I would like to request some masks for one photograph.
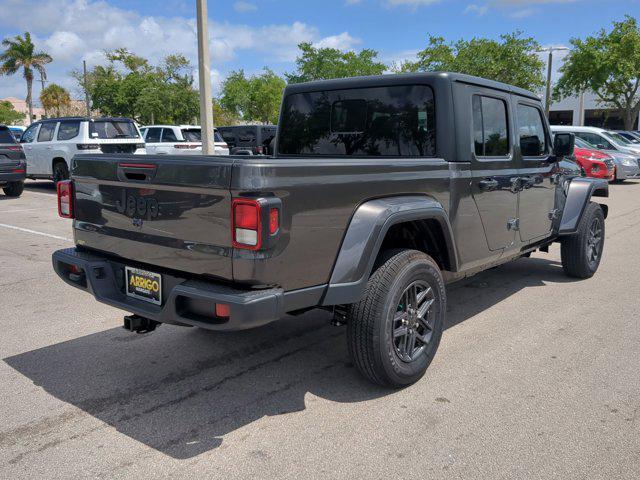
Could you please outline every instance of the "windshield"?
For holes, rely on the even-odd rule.
[[[595,146],[588,142],[576,136],[575,141],[575,146],[579,148],[592,149],[597,149]]]
[[[631,142],[618,133],[612,132],[605,132],[607,133],[603,133],[603,135],[613,141],[623,145],[627,145],[631,144]]]
[[[89,122],[90,127],[89,132],[91,138],[107,139],[128,138],[139,138],[138,132],[133,122],[124,120],[98,120]]]
[[[16,141],[13,135],[9,129],[5,127],[0,127],[0,144],[12,144],[16,143]]]
[[[626,132],[620,132],[618,133],[630,142],[628,143],[636,144],[640,144],[640,139],[637,138],[630,133]]]

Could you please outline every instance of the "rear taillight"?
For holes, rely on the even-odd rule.
[[[12,151],[21,151],[23,150],[21,146],[20,145],[16,145],[14,146],[10,146],[6,147],[7,150]]]
[[[76,148],[79,150],[98,150],[100,149],[100,145],[98,144],[76,144]]]
[[[226,318],[230,317],[230,306],[226,304],[221,304],[217,303],[216,305],[215,303],[215,315],[218,317],[222,318]]]
[[[270,235],[274,234],[278,231],[279,227],[279,210],[276,208],[271,208],[269,214],[269,231]]]
[[[20,169],[15,169],[11,172],[13,173],[20,174],[25,174],[26,172],[26,170],[24,169],[22,169],[18,168]]]
[[[174,148],[179,149],[195,149],[199,147],[199,145],[178,144],[177,143],[176,145],[175,143]]]
[[[64,218],[73,218],[73,206],[74,200],[73,189],[73,185],[72,181],[68,180],[64,180],[57,183],[58,205],[58,211],[60,216]]]
[[[244,199],[237,199],[232,202],[232,239],[234,247],[252,250],[258,250],[261,246],[261,232],[262,228],[261,213],[261,206],[256,200]]]
[[[263,154],[264,152],[264,147],[262,146],[257,146],[256,149],[257,154]]]

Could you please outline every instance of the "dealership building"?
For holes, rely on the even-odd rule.
[[[617,110],[606,108],[599,104],[596,96],[590,93],[586,93],[581,97],[569,97],[557,102],[553,102],[550,109],[549,119],[552,125],[579,125],[592,126],[615,130],[623,130],[625,127],[623,118]],[[634,130],[640,130],[639,122],[639,118],[635,118]],[[581,111],[585,113],[582,121],[581,117]]]

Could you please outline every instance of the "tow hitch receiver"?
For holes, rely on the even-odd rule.
[[[134,332],[140,334],[148,333],[154,331],[160,324],[160,323],[150,319],[136,315],[130,315],[128,316],[124,316],[124,321],[123,328],[129,331]]]

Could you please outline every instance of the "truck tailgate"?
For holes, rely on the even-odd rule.
[[[223,157],[103,155],[80,155],[75,157],[72,170],[75,192],[74,236],[78,245],[108,253],[133,262],[185,272],[231,280],[232,274],[230,222],[231,200],[230,186],[233,159]]]

